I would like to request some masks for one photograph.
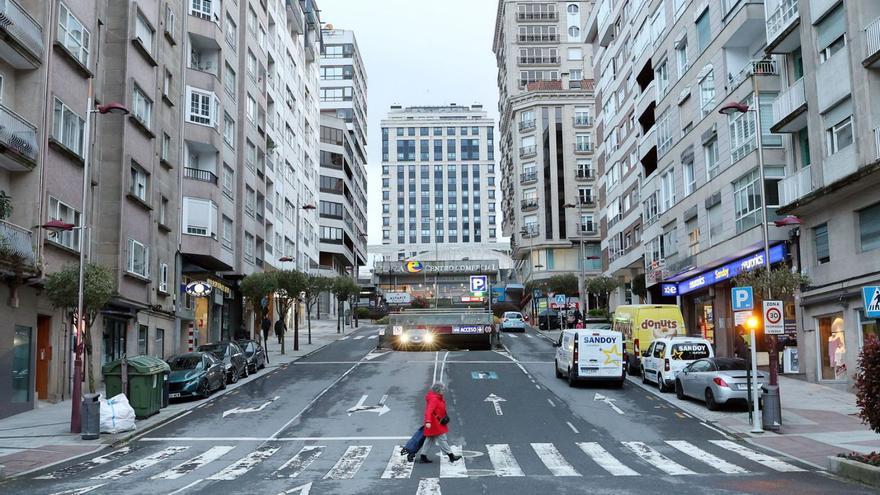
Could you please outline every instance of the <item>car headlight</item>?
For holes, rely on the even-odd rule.
[[[401,335],[403,332],[403,327],[401,326],[396,325],[392,327],[393,335],[396,335],[394,336]]]
[[[399,339],[401,343],[405,343],[409,341],[409,337],[408,334],[403,333],[401,333]]]
[[[430,344],[434,342],[434,335],[431,333],[426,333],[424,337],[424,341],[426,344]]]

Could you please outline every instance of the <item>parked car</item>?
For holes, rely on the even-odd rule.
[[[623,305],[616,307],[612,319],[613,329],[624,333],[624,351],[628,374],[637,376],[641,369],[641,356],[655,338],[678,335],[687,335],[681,309],[676,304],[644,304],[642,305]]]
[[[198,351],[212,353],[214,357],[223,362],[227,377],[227,383],[236,383],[240,377],[245,377],[249,376],[246,356],[242,350],[236,343],[229,341],[220,341],[222,342],[207,344],[199,346]]]
[[[514,331],[525,332],[526,323],[524,321],[522,313],[514,311],[506,311],[502,316],[500,326],[500,331]]]
[[[720,406],[733,400],[738,401],[748,401],[747,371],[748,365],[746,360],[738,358],[716,358],[699,359],[685,367],[678,375],[675,381],[675,389],[677,397],[681,399],[689,397],[705,401],[708,410],[716,410]],[[752,385],[756,388],[759,402],[761,395],[762,387],[767,377],[766,373],[759,370],[757,380],[753,376]]]
[[[172,357],[167,361],[170,367],[169,382],[169,399],[175,399],[196,396],[204,398],[209,396],[216,390],[226,388],[226,378],[225,365],[211,353],[199,352],[193,352]]]
[[[556,378],[566,378],[570,386],[574,386],[578,381],[610,381],[618,388],[623,387],[626,374],[622,357],[623,351],[623,337],[621,333],[607,328],[573,329],[563,330],[554,345],[557,349],[554,362]]]
[[[561,328],[559,315],[558,311],[551,309],[544,309],[539,312],[537,317],[538,323],[538,328],[541,330],[549,330]]]
[[[677,336],[656,338],[642,356],[642,377],[643,383],[656,382],[660,391],[664,392],[670,390],[674,384],[677,374],[688,365],[697,360],[714,357],[714,351],[711,344],[708,340],[696,337]]]
[[[247,361],[247,365],[250,373],[256,373],[258,369],[262,369],[266,367],[267,358],[265,350],[259,342],[249,339],[236,340],[236,344],[244,351]]]

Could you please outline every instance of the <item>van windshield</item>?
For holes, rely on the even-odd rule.
[[[710,357],[710,351],[708,345],[701,343],[681,343],[681,344],[672,344],[671,355],[674,360],[687,360],[687,361],[706,358]]]

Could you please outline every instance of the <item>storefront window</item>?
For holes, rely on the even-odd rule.
[[[105,318],[105,322],[103,338],[104,351],[103,358],[103,364],[121,358],[126,352],[127,344],[126,325],[125,321],[109,318]]]
[[[694,313],[697,323],[696,328],[696,332],[692,331],[689,334],[707,339],[711,343],[715,346],[715,326],[714,321],[713,298],[707,296],[699,297],[694,300]]]
[[[30,327],[16,326],[13,341],[12,364],[12,387],[11,402],[16,403],[28,403],[31,399],[31,387],[30,383],[31,369],[31,336],[32,330]]]
[[[871,337],[880,339],[880,328],[878,328],[878,319],[867,318],[863,310],[859,310],[860,332],[860,346],[863,346]]]
[[[821,365],[821,379],[826,380],[846,380],[846,352],[844,319],[842,312],[825,317],[818,318],[819,342]]]

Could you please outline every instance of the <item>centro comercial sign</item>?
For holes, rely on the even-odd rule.
[[[434,273],[459,274],[488,273],[496,273],[499,269],[499,265],[497,261],[440,261],[438,262],[426,261],[381,262],[376,264],[375,273],[402,274],[419,274]]]

